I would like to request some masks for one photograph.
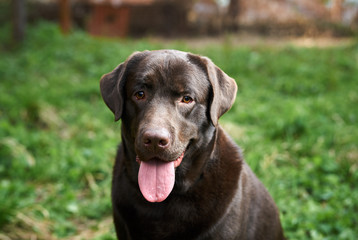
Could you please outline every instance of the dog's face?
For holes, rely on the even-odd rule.
[[[234,80],[230,78],[212,63],[209,59],[192,54],[171,50],[163,50],[161,51],[148,51],[134,54],[110,73],[103,76],[101,80],[101,90],[102,96],[107,105],[113,112],[116,120],[122,119],[122,143],[133,153],[128,153],[128,166],[137,174],[139,186],[143,195],[148,201],[157,202],[165,200],[173,189],[175,181],[180,185],[187,186],[199,176],[205,161],[194,158],[202,146],[209,143],[213,137],[217,123],[219,117],[231,107],[236,95],[236,85]]]

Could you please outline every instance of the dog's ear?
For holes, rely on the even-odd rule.
[[[100,88],[102,97],[104,101],[111,111],[114,113],[115,117],[115,121],[117,121],[121,118],[123,107],[123,99],[122,92],[120,88],[120,84],[123,79],[124,72],[126,67],[126,62],[117,66],[113,71],[102,76],[102,77],[100,81]]]
[[[126,73],[128,69],[138,64],[138,63],[144,56],[148,54],[148,50],[143,52],[136,52],[129,56],[127,60],[123,63],[117,66],[113,71],[102,76],[100,83],[100,88],[102,97],[104,101],[109,108],[115,115],[115,121],[118,121],[121,117],[123,112],[124,100],[123,91],[126,80]]]
[[[212,123],[216,126],[220,117],[231,108],[235,100],[237,91],[237,85],[234,79],[231,78],[226,74],[212,62],[209,58],[191,54],[189,54],[189,58],[191,62],[197,65],[206,73],[211,85],[212,89],[211,97],[210,102],[210,116]]]

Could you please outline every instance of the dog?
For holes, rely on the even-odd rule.
[[[135,52],[123,63],[119,65],[111,72],[102,76],[100,83],[101,94],[105,103],[114,114],[116,122],[121,118],[121,143],[118,149],[113,171],[112,190],[113,217],[118,240],[177,240],[201,239],[226,240],[235,239],[258,240],[279,240],[284,238],[277,207],[268,192],[245,162],[240,149],[219,125],[218,120],[234,103],[237,91],[236,83],[212,62],[209,58],[175,50],[158,50],[152,51]]]

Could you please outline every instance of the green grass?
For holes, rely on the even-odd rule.
[[[9,26],[0,30],[1,51],[0,66],[0,239],[86,239],[109,240],[115,236],[111,220],[110,186],[113,160],[120,137],[120,123],[113,123],[113,116],[102,101],[99,91],[99,80],[101,75],[110,71],[134,51],[149,49],[172,48],[193,52],[208,56],[228,74],[236,79],[239,87],[238,97],[234,106],[221,120],[221,124],[228,130],[233,138],[244,150],[246,160],[272,194],[280,210],[285,233],[289,239],[356,239],[358,232],[358,132],[358,45],[324,48],[300,48],[292,46],[271,47],[262,45],[249,47],[232,45],[229,40],[224,43],[194,49],[184,42],[156,43],[149,40],[115,40],[95,39],[78,30],[66,37],[62,36],[55,25],[43,23],[29,29],[26,41],[21,47],[8,49]]]

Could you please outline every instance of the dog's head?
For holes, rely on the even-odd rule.
[[[181,169],[181,175],[202,168],[204,163],[194,159],[203,144],[209,144],[213,138],[219,117],[225,113],[232,105],[235,99],[237,88],[235,81],[214,65],[210,59],[193,54],[172,50],[161,50],[159,51],[148,51],[135,53],[111,72],[103,76],[100,83],[102,97],[115,116],[115,121],[122,119],[122,138],[123,142],[129,150],[134,152],[135,159],[128,159],[134,164],[140,164],[138,179],[139,185],[143,195],[148,201],[159,202],[167,198],[173,187],[175,179],[175,168]],[[192,173],[188,175],[196,175]]]

